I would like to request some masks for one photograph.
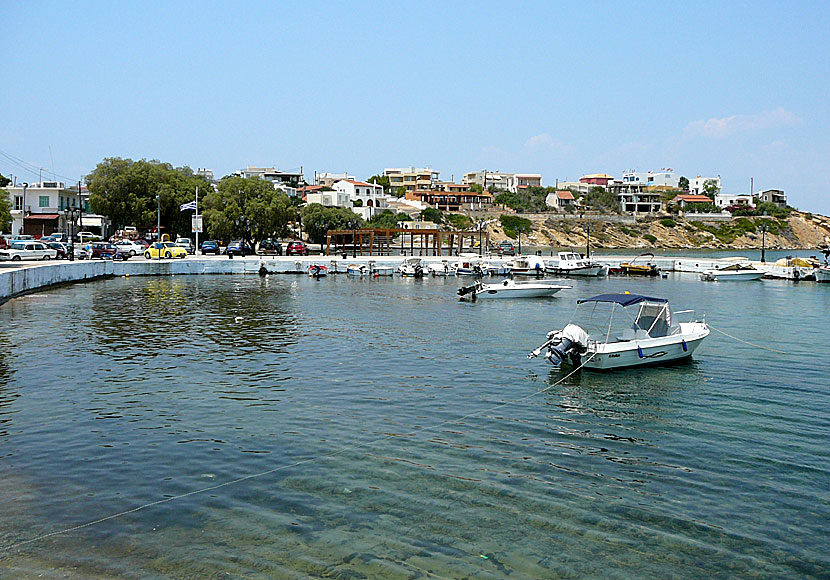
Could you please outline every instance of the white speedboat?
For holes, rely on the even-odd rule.
[[[537,256],[518,256],[506,264],[509,267],[512,274],[520,276],[530,276],[543,277],[545,274],[545,265],[543,260]]]
[[[580,254],[573,252],[557,252],[557,258],[545,261],[545,272],[553,274],[571,276],[584,276],[595,277],[604,275],[608,272],[606,266],[585,258]]]
[[[516,282],[512,279],[507,279],[500,283],[488,284],[477,282],[473,285],[460,288],[457,292],[461,299],[475,300],[479,299],[504,298],[526,298],[549,297],[554,295],[561,290],[571,288],[571,286],[542,282]]]
[[[706,270],[700,274],[700,279],[706,281],[745,281],[760,280],[766,271],[754,268],[751,264],[743,263],[736,263],[723,268]]]
[[[483,276],[486,272],[486,263],[476,254],[462,254],[457,262],[452,266],[456,275],[462,275]]]
[[[363,264],[348,264],[346,271],[347,275],[354,276],[365,276],[369,274],[369,269],[367,265]]]
[[[406,258],[398,268],[398,272],[403,276],[408,277],[423,277],[423,272],[422,261],[420,257]]]
[[[371,260],[369,263],[369,269],[370,275],[374,277],[387,276],[394,276],[394,267],[390,266],[382,265],[377,265],[376,261]]]
[[[673,312],[665,298],[656,298],[627,293],[623,294],[605,294],[577,301],[578,311],[587,316],[577,324],[572,322],[562,329],[549,332],[545,343],[527,355],[533,359],[546,349],[546,358],[557,368],[562,362],[590,369],[601,370],[673,363],[690,357],[710,331],[704,320],[692,320],[688,322],[675,322],[675,315],[694,311]]]
[[[439,263],[431,263],[427,265],[425,271],[433,276],[448,276],[456,274],[454,268],[450,265],[448,260],[443,260]]]

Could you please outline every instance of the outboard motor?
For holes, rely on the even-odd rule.
[[[476,291],[476,285],[472,285],[470,286],[462,287],[458,289],[457,294],[462,298],[472,293],[471,299],[475,299]]]
[[[568,324],[565,328],[560,331],[555,331],[549,334],[549,341],[546,357],[553,365],[558,367],[569,358],[571,363],[577,366],[580,361],[580,356],[586,351],[587,343],[587,333],[579,326],[572,324]]]

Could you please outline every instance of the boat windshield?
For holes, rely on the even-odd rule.
[[[604,342],[616,342],[668,336],[672,331],[672,313],[668,302],[661,299],[650,299],[642,296],[603,295],[587,300],[580,300],[574,322],[583,328],[589,335],[589,340]]]

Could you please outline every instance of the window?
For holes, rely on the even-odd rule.
[[[23,197],[21,196],[16,196],[18,195],[14,196],[14,207],[15,211],[22,211],[23,207]]]
[[[39,196],[39,207],[42,208],[49,207],[49,197],[48,195],[44,196],[43,195]]]

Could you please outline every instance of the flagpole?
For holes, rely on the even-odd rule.
[[[198,215],[199,217],[198,204],[198,193],[199,189],[196,185],[196,211],[195,246],[195,254],[198,258],[199,254],[199,222]]]

